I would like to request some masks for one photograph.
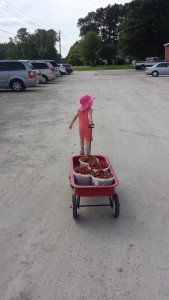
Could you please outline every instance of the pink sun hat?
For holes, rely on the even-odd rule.
[[[84,95],[80,98],[80,102],[81,106],[79,110],[82,112],[86,110],[92,105],[93,101],[93,100],[96,98],[89,95]]]

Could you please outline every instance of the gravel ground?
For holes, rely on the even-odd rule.
[[[142,71],[129,70],[127,71],[104,71],[76,72],[72,75],[62,77],[46,85],[40,85],[35,88],[30,88],[20,93],[0,90],[0,271],[0,300],[7,300],[145,300],[169,300],[169,279],[169,209],[168,198],[169,175],[168,169],[169,163],[169,86],[168,77],[163,76],[156,78],[146,76]],[[71,130],[67,129],[71,120],[79,106],[78,99],[84,93],[94,94],[93,115],[95,126],[91,153],[104,155],[108,157],[120,182],[116,190],[119,196],[121,207],[119,219],[113,218],[111,207],[79,208],[77,222],[72,217],[71,199],[72,190],[69,184],[69,159],[79,153],[78,123]],[[86,203],[107,201],[106,197],[81,198],[81,202]]]

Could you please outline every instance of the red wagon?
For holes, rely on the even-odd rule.
[[[76,184],[75,179],[73,172],[74,169],[78,166],[79,166],[79,160],[81,156],[73,156],[70,160],[70,184],[74,190],[74,195],[73,193],[72,197],[73,218],[77,220],[77,211],[80,207],[99,206],[109,206],[112,208],[113,214],[115,218],[119,217],[120,209],[120,205],[118,195],[115,191],[116,186],[120,183],[119,182],[108,159],[106,156],[97,155],[93,155],[100,160],[104,160],[108,163],[110,171],[113,175],[114,176],[113,183],[112,185],[102,186],[98,186],[90,185],[86,186],[78,185]],[[100,204],[88,204],[90,205],[84,204],[85,205],[80,204],[80,198],[83,197],[90,197],[93,196],[107,196],[109,197],[109,201],[106,205],[106,203]]]

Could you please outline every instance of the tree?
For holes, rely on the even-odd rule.
[[[7,48],[7,44],[3,43],[4,44],[0,44],[0,59],[5,59],[6,57]]]
[[[78,19],[77,27],[81,28],[80,29],[80,36],[83,37],[88,33],[86,32],[92,31],[98,33],[99,33],[99,29],[96,23],[96,14],[95,12],[91,12],[84,18],[82,18]]]
[[[43,29],[37,29],[35,32],[34,37],[33,35],[34,43],[35,47],[38,53],[38,57],[36,58],[43,59],[56,59],[57,55],[57,51],[55,47],[56,42],[58,41],[58,37],[57,33],[53,30],[52,29],[47,31]]]
[[[83,64],[80,57],[80,54],[79,41],[76,41],[74,45],[71,47],[67,56],[66,59],[67,62],[73,65],[78,66]]]
[[[115,56],[117,51],[116,46],[114,43],[109,43],[111,44],[106,43],[104,44],[103,42],[100,52],[100,56],[103,62],[103,60],[106,60],[107,62],[107,64],[112,64],[112,60]]]
[[[81,58],[85,65],[86,64],[90,63],[88,64],[94,65],[98,63],[100,59],[100,53],[102,42],[100,37],[94,32],[87,32],[86,36],[80,41],[79,46],[79,50]]]
[[[9,43],[4,44],[0,44],[0,50],[5,48],[5,58],[3,54],[1,58],[16,59],[53,59],[60,60],[60,56],[57,51],[55,47],[55,45],[58,39],[58,35],[55,31],[51,29],[47,31],[42,29],[38,29],[32,34],[28,33],[26,28],[21,28],[17,31],[17,35],[16,35],[13,40],[11,37]]]
[[[169,0],[135,0],[125,6],[126,10],[126,16],[122,25],[122,31],[120,37],[120,46],[124,53],[137,58],[144,59],[149,56],[158,56],[163,58],[164,54],[164,49],[163,45],[168,42],[169,36],[168,37],[169,29]]]
[[[125,9],[124,11],[123,5],[114,4],[116,5],[114,5],[109,5],[106,7],[97,9],[96,12],[91,12],[84,18],[80,18],[78,21],[77,26],[79,27],[80,31],[80,35],[83,39],[84,38],[88,32],[95,32],[101,39],[101,40],[104,44],[104,45],[101,52],[102,52],[102,58],[106,59],[110,64],[112,61],[113,56],[116,54],[118,41],[121,28],[121,23],[124,17]]]
[[[119,36],[120,26],[122,20],[124,16],[125,11],[123,7],[123,5],[113,4],[115,5],[109,5],[106,7],[97,9],[96,12],[91,12],[84,18],[82,18],[78,19],[77,27],[78,26],[80,30],[80,36],[83,37],[85,36],[87,32],[92,31],[96,32],[101,38],[103,42],[107,42],[110,43],[113,41],[117,41]]]
[[[113,43],[111,42],[117,43],[117,42],[119,38],[120,28],[121,22],[124,16],[124,12],[123,5],[113,4],[115,5],[109,5],[105,8],[96,10],[96,19],[101,20],[99,28],[100,28],[100,34],[103,42],[104,41],[106,43]],[[102,18],[101,16],[102,14]]]

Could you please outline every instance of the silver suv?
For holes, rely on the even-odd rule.
[[[33,67],[29,62],[18,60],[0,60],[0,88],[4,88],[11,89],[16,92],[20,92],[28,87],[36,86],[38,82],[36,76],[36,72],[33,68]]]

